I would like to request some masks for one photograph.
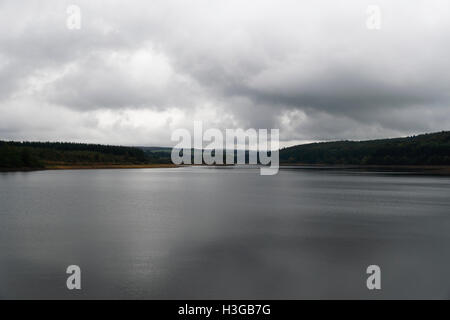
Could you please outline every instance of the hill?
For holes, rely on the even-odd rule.
[[[442,131],[444,132],[433,133],[401,138],[386,139],[363,141],[342,141],[314,143],[284,148],[280,150],[280,163],[285,164],[299,164],[366,165],[450,165],[450,131]]]
[[[12,169],[33,169],[48,168],[71,167],[91,167],[131,165],[137,166],[146,164],[167,163],[167,161],[161,161],[159,157],[150,153],[146,153],[140,148],[120,146],[59,142],[12,142],[0,141],[0,168],[5,170]]]

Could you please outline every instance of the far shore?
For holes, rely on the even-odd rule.
[[[178,165],[172,164],[98,164],[100,165],[92,164],[87,165],[50,165],[42,169],[45,170],[58,170],[81,169],[128,169],[161,168],[167,168],[178,167]]]
[[[296,167],[300,168],[309,169],[338,169],[347,170],[352,169],[372,171],[418,171],[421,173],[431,174],[446,175],[450,175],[450,166],[436,165],[358,165],[344,164],[340,165],[332,164],[318,164],[296,163],[281,163],[280,168]]]
[[[92,169],[134,169],[157,168],[167,168],[180,167],[179,165],[171,164],[91,164],[83,165],[79,164],[75,165],[63,164],[56,165],[48,165],[44,167],[40,168],[0,168],[0,172],[21,172],[32,171],[55,170],[59,170]]]
[[[309,170],[356,170],[377,172],[396,171],[408,173],[442,175],[450,175],[450,166],[416,165],[354,165],[318,164],[296,163],[281,163],[279,167],[283,169],[295,168]],[[163,164],[72,164],[49,164],[41,168],[0,168],[0,172],[25,172],[32,171],[55,170],[72,170],[105,169],[135,169],[158,168],[171,168],[197,166],[208,166],[212,167],[223,166],[234,166],[232,165],[209,165],[201,164],[179,165],[168,163]]]

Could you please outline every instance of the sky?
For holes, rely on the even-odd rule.
[[[126,1],[0,0],[0,140],[65,141],[130,145],[172,146],[171,133],[178,128],[192,129],[194,121],[203,121],[204,128],[280,129],[280,146],[302,143],[345,139],[356,140],[403,136],[450,129],[450,2],[446,0],[407,1],[323,0],[308,1],[290,0],[174,0]],[[80,20],[71,5],[80,10]]]

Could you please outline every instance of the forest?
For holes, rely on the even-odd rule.
[[[12,142],[0,141],[0,168],[15,168],[32,169],[45,168],[58,165],[79,165],[102,164],[108,165],[127,164],[142,164],[154,162],[158,162],[158,159],[149,157],[142,149],[133,147],[103,145],[61,142]]]
[[[312,143],[285,148],[280,150],[280,163],[285,164],[311,164],[352,165],[450,165],[450,131],[444,131],[442,132],[425,134],[402,138],[384,139],[364,141],[343,141]]]
[[[343,141],[312,143],[280,149],[280,164],[317,164],[340,165],[450,165],[450,131],[433,133],[401,138],[360,141]],[[134,165],[171,164],[171,148],[157,147],[136,147],[60,142],[24,142],[0,141],[0,170],[10,170],[56,168],[60,166],[83,166],[88,167],[94,165],[112,166],[125,165]],[[248,150],[245,157],[248,159]]]

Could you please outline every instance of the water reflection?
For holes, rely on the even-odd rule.
[[[446,273],[450,266],[449,214],[450,202],[450,182],[448,178],[333,171],[329,170],[283,170],[276,176],[260,176],[258,170],[246,169],[177,168],[169,169],[50,171],[0,174],[0,298],[262,298],[449,298],[450,280]],[[382,267],[382,290],[378,292],[368,291],[365,286],[365,267],[376,263]],[[65,289],[65,267],[77,263],[82,269],[82,290],[78,293]]]

